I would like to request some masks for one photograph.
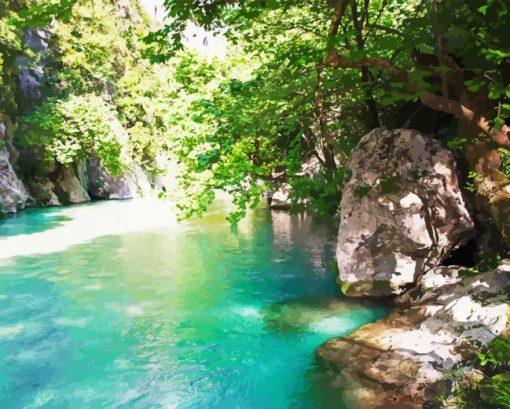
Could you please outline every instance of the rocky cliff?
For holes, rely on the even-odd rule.
[[[129,146],[130,129],[136,122],[137,128],[150,133],[151,126],[139,127],[143,118],[134,115],[130,122],[116,119],[127,117],[121,110],[127,103],[119,97],[124,75],[136,86],[137,72],[130,72],[131,64],[141,65],[148,70],[149,63],[132,62],[140,54],[125,55],[141,33],[135,31],[149,26],[135,0],[94,0],[90,2],[77,1],[73,9],[73,22],[51,20],[42,28],[11,27],[12,48],[4,52],[4,66],[0,65],[0,83],[2,90],[0,105],[0,215],[16,212],[28,206],[54,206],[84,202],[94,199],[125,199],[156,194],[173,182],[168,160],[158,163],[157,168],[144,157],[136,161],[132,150],[141,148]],[[69,112],[43,110],[37,121],[26,126],[24,119],[56,101],[69,104]],[[87,116],[95,112],[83,110],[89,100],[98,101],[111,111],[97,111],[97,117]],[[118,156],[112,159],[123,163],[122,172],[114,176],[103,159],[110,159],[114,154]],[[27,143],[27,133],[36,129],[38,135]],[[76,39],[72,30],[85,31],[85,37]],[[21,6],[13,0],[6,6],[14,10]],[[82,106],[72,105],[73,99],[86,102]],[[62,130],[68,123],[76,123],[72,129]],[[99,126],[95,125],[102,114],[106,118]],[[112,53],[101,57],[105,47]],[[126,108],[131,114],[138,106]],[[137,133],[137,141],[145,137]],[[141,166],[140,162],[149,163],[148,167]],[[101,139],[106,141],[101,145],[96,145]],[[95,95],[92,99],[86,99],[88,95]],[[6,21],[10,17],[0,15]],[[144,139],[152,141],[152,135]],[[6,40],[0,36],[0,43]],[[54,135],[62,131],[58,138]]]

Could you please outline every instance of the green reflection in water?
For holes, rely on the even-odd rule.
[[[340,298],[330,273],[335,234],[326,224],[316,225],[310,218],[256,210],[233,232],[224,220],[224,213],[219,205],[207,217],[178,226],[100,237],[60,252],[43,255],[29,255],[5,261],[0,266],[0,408],[345,408],[338,391],[329,387],[329,380],[314,366],[314,349],[329,337],[345,333],[382,315],[384,311]],[[31,226],[37,230],[40,220],[37,212],[32,212]]]

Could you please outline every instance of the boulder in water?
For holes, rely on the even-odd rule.
[[[64,204],[68,203],[75,204],[90,201],[90,197],[82,185],[72,169],[60,165],[56,172],[56,177],[54,181],[55,189],[59,201]]]
[[[413,285],[419,276],[437,265],[455,248],[469,239],[474,225],[460,188],[453,155],[436,140],[413,130],[406,129],[388,130],[380,128],[373,131],[362,138],[347,164],[351,174],[343,189],[341,204],[341,219],[337,249],[339,280],[345,294],[353,296],[382,296],[401,293],[407,286]]]
[[[60,206],[61,204],[55,192],[55,185],[48,177],[36,175],[27,182],[28,187],[31,195],[36,206]]]

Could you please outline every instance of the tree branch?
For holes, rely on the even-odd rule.
[[[457,101],[430,93],[424,93],[410,82],[407,71],[400,69],[384,58],[376,57],[363,57],[355,59],[350,59],[339,56],[336,51],[330,51],[328,59],[325,64],[326,67],[339,68],[349,68],[354,69],[366,66],[378,69],[390,75],[405,85],[406,89],[410,92],[417,93],[419,98],[423,105],[433,109],[453,115],[457,119],[470,123],[477,127],[481,132],[489,137],[500,146],[510,147],[510,137],[504,132],[493,132],[490,127],[488,119],[466,106]]]

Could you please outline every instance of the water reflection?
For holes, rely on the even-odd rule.
[[[55,208],[46,208],[48,209],[40,210],[28,209],[20,213],[6,216],[2,219],[0,219],[0,236],[11,236],[31,234],[41,232],[61,226],[72,218],[61,214],[61,209]]]
[[[207,217],[179,225],[154,223],[153,218],[139,212],[138,204],[120,203],[95,207],[72,208],[73,219],[60,227],[37,234],[43,242],[91,222],[103,223],[102,236],[78,235],[73,246],[45,248],[44,254],[25,254],[0,265],[0,407],[15,408],[43,406],[59,408],[236,408],[287,407],[304,408],[345,407],[314,365],[314,349],[327,338],[380,316],[384,311],[341,299],[329,271],[334,247],[328,226],[320,227],[307,217],[271,214],[264,208],[253,210],[234,232],[225,220],[224,204],[219,203]],[[135,222],[122,222],[127,216],[140,216]],[[31,237],[16,236],[11,239],[27,239],[32,244]]]

